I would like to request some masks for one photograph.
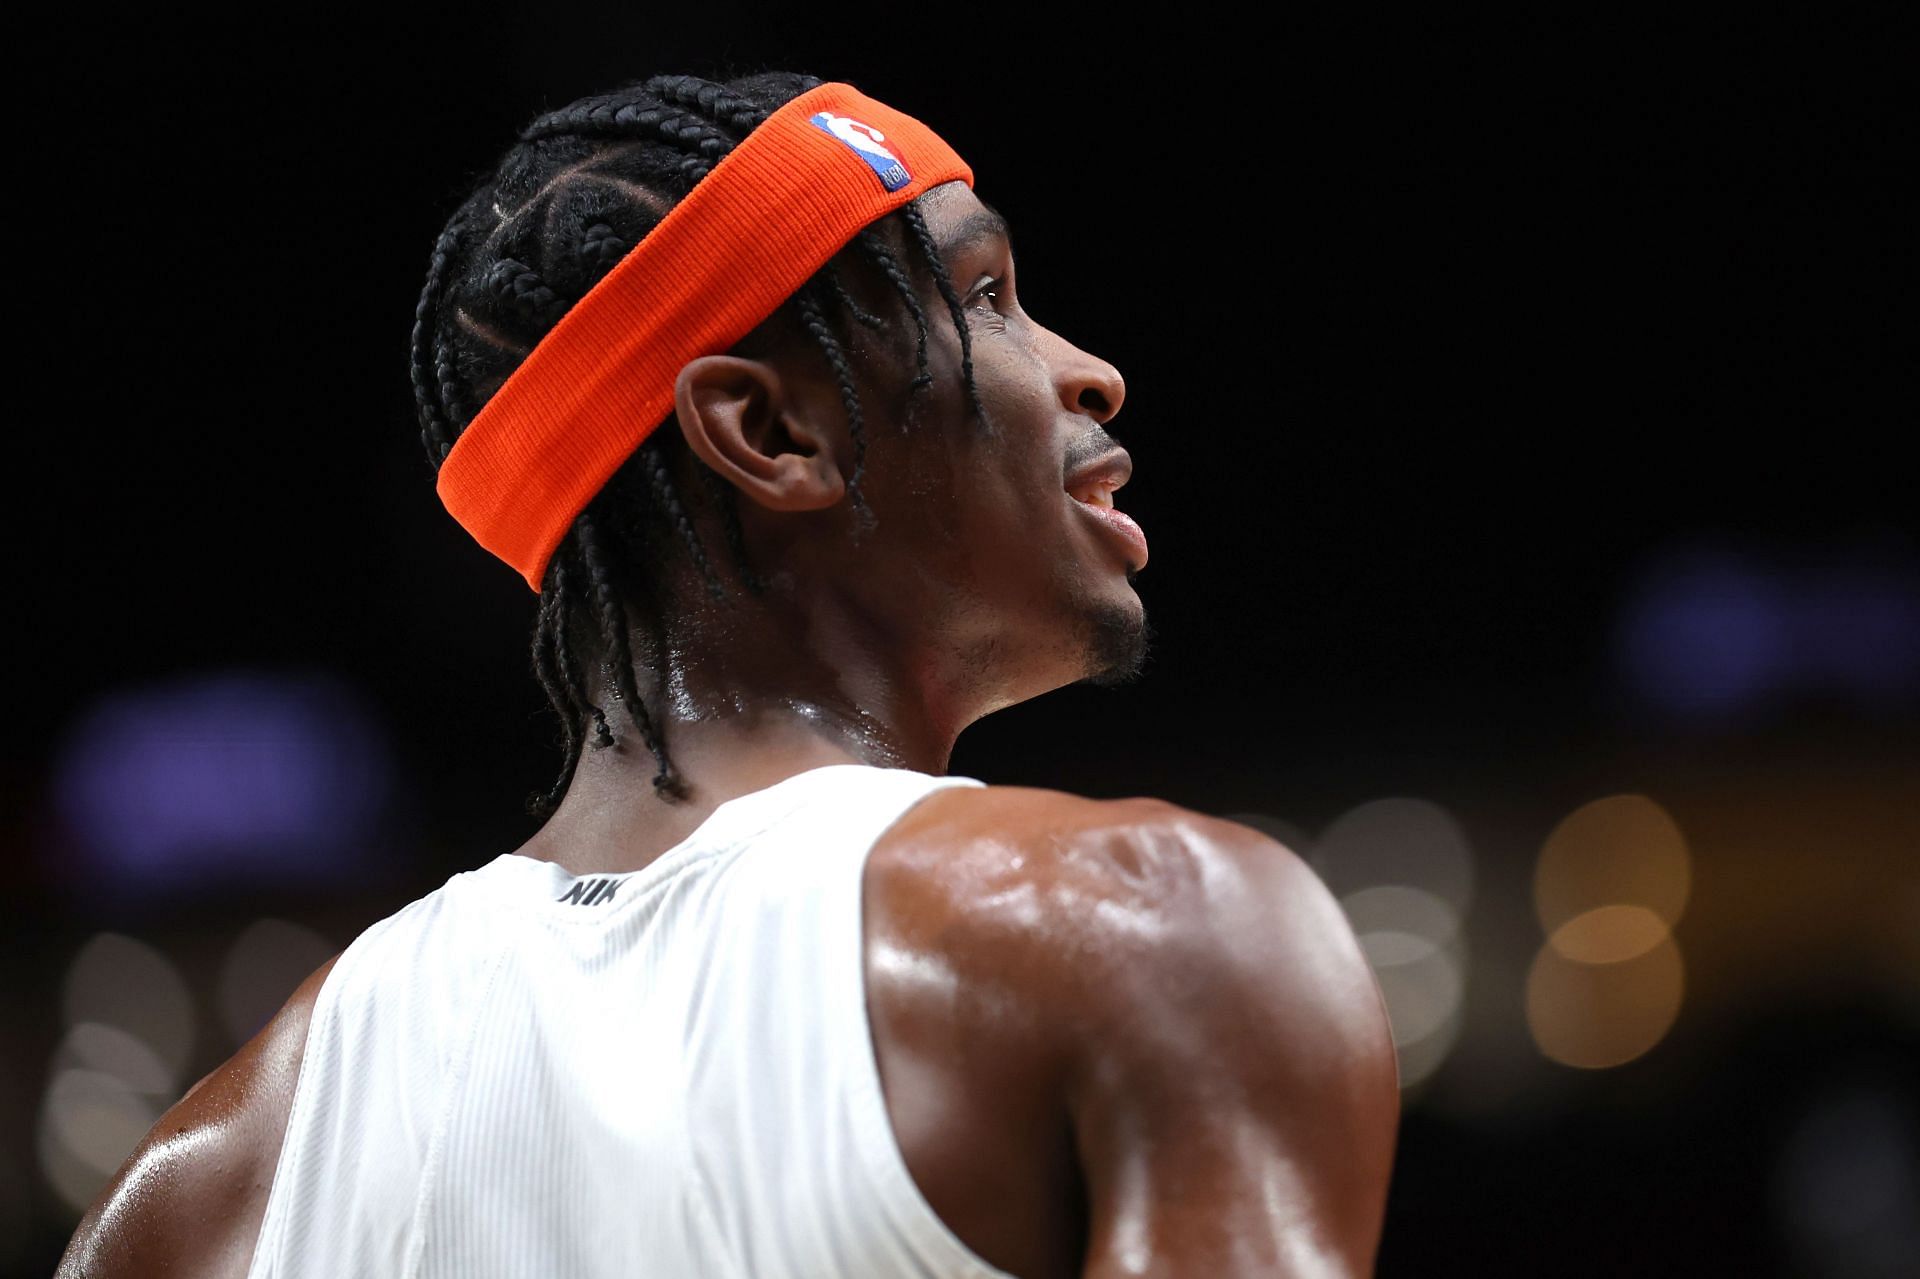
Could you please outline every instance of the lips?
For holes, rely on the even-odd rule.
[[[1136,571],[1145,567],[1148,561],[1148,546],[1144,533],[1133,519],[1110,505],[1101,505],[1074,497],[1074,504],[1100,525],[1103,531],[1114,539],[1124,550],[1132,568]],[[1103,490],[1099,496],[1105,496],[1111,490]]]
[[[1136,571],[1146,565],[1148,557],[1147,543],[1143,532],[1135,521],[1114,507],[1112,495],[1130,479],[1132,468],[1131,457],[1124,448],[1116,448],[1096,461],[1080,468],[1066,479],[1066,490],[1077,506],[1098,522],[1103,530],[1122,546],[1131,565]]]
[[[1132,474],[1132,459],[1125,449],[1117,447],[1106,455],[1082,467],[1067,477],[1064,487],[1071,494],[1081,501],[1091,500],[1094,488],[1105,489],[1109,494],[1123,486]],[[1111,505],[1110,496],[1106,504]]]

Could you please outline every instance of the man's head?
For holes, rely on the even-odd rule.
[[[543,809],[564,791],[584,743],[615,739],[602,701],[620,699],[661,765],[654,786],[669,797],[680,789],[663,740],[673,724],[791,704],[864,724],[879,739],[948,735],[984,714],[1071,682],[1130,680],[1145,660],[1150,630],[1131,582],[1142,555],[1070,492],[1124,480],[1130,463],[1104,428],[1125,396],[1119,373],[1042,326],[1021,307],[1005,223],[961,181],[942,183],[858,233],[812,280],[727,353],[688,360],[677,376],[673,418],[654,431],[578,518],[545,570],[534,666],[561,718],[567,762]],[[453,217],[438,243],[416,318],[413,373],[428,454],[437,466],[482,405],[548,330],[762,119],[819,80],[774,72],[719,84],[671,75],[543,115]]]

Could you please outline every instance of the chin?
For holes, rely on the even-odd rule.
[[[1098,602],[1087,612],[1084,630],[1088,673],[1080,682],[1106,688],[1135,682],[1143,672],[1152,648],[1154,633],[1144,606],[1132,589],[1133,571],[1126,578],[1128,586],[1124,599],[1109,599]]]

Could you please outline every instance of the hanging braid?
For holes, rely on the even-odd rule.
[[[973,409],[980,419],[991,429],[991,422],[979,397],[973,374],[970,330],[965,317],[962,302],[939,256],[935,242],[920,210],[913,202],[899,210],[903,219],[930,262],[936,283],[952,317],[960,338],[964,379]]]
[[[917,294],[905,270],[882,239],[868,227],[857,234],[856,241],[861,248],[886,276],[904,302],[915,321],[917,330],[917,375],[912,384],[915,390],[931,384],[932,379],[927,360],[927,320]]]
[[[687,75],[662,75],[544,113],[519,132],[517,143],[451,217],[434,245],[412,332],[411,376],[428,462],[437,469],[477,412],[547,332],[751,131],[781,105],[824,81],[803,73],[765,72],[717,82]],[[586,746],[603,749],[619,740],[588,676],[595,670],[657,761],[653,785],[664,798],[683,799],[687,789],[668,752],[661,727],[639,696],[632,642],[635,625],[658,635],[670,603],[667,585],[675,561],[689,563],[717,603],[732,599],[693,522],[676,475],[692,474],[721,519],[732,569],[749,594],[763,595],[767,584],[748,559],[735,489],[691,454],[680,431],[656,428],[592,500],[555,551],[545,575],[531,648],[532,669],[560,721],[561,769],[549,791],[529,797],[528,811],[544,818],[560,804]],[[780,308],[820,350],[839,386],[855,454],[849,494],[861,533],[875,522],[860,489],[867,440],[852,356],[834,327],[841,315],[874,332],[891,328],[888,319],[862,309],[844,283],[842,270],[857,263],[879,272],[918,331],[912,393],[930,388],[927,318],[911,270],[871,226],[858,233],[844,263],[829,262]],[[964,380],[972,411],[992,430],[975,384],[968,319],[915,200],[895,211],[923,259],[960,335]]]
[[[809,290],[809,286],[798,291],[793,299],[800,311],[807,329],[822,349],[835,372],[848,416],[851,434],[855,447],[855,467],[849,482],[849,496],[856,515],[860,532],[870,531],[875,521],[858,484],[864,469],[865,441],[859,400],[853,390],[850,364],[828,325],[819,301]]]
[[[422,442],[436,468],[451,447],[455,432],[444,410],[435,385],[429,382],[426,351],[439,345],[438,333],[433,331],[449,261],[464,232],[467,218],[463,209],[452,218],[434,246],[427,281],[416,309],[415,323],[412,332],[411,375],[422,424]]]

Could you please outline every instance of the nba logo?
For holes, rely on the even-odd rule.
[[[885,137],[879,130],[855,119],[823,110],[810,117],[810,123],[854,150],[874,171],[888,192],[896,191],[910,182],[911,178],[900,159],[885,145]]]

